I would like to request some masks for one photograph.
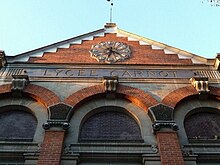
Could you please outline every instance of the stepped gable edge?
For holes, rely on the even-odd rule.
[[[14,56],[14,57],[8,55],[7,60],[9,62],[44,63],[61,64],[104,64],[101,62],[99,62],[95,59],[91,57],[90,51],[93,46],[102,42],[112,41],[125,43],[130,46],[131,52],[131,57],[123,61],[118,61],[113,64],[133,64],[166,65],[181,65],[204,64],[207,62],[207,59],[185,51],[178,49],[156,41],[133,34],[117,28],[117,26],[113,27],[107,28],[97,30],[77,37],[72,38],[52,44],[47,46]]]

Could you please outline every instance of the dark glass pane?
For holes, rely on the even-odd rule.
[[[89,141],[93,140],[102,141],[109,141],[113,140],[126,141],[130,141],[141,140],[141,134],[140,129],[138,125],[134,119],[128,115],[120,112],[111,111],[107,111],[105,112],[97,113],[86,120],[86,121],[82,126],[79,138],[80,141]]]
[[[37,122],[34,116],[31,114],[27,112],[23,111],[10,111],[12,110],[1,113],[0,114],[0,139],[29,139],[33,138],[36,129],[37,123]]]
[[[212,139],[216,136],[220,137],[220,115],[213,113],[203,112],[199,112],[201,113],[197,113],[190,116],[185,119],[185,123],[184,124],[185,128],[188,138],[190,138],[197,139],[195,138],[202,139]]]

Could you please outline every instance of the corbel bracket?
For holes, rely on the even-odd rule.
[[[210,90],[209,91],[209,86],[208,77],[194,77],[190,79],[190,81],[193,86],[197,91],[199,94],[208,94]]]
[[[217,53],[217,55],[215,61],[214,67],[219,71],[220,69],[220,53]]]
[[[2,68],[6,63],[5,52],[1,50],[0,51],[0,68]]]
[[[13,96],[18,96],[18,97],[22,96],[22,92],[28,84],[29,83],[29,79],[28,75],[12,75],[13,79],[12,80],[12,87],[11,89]]]
[[[68,121],[62,120],[64,121],[58,120],[48,120],[47,122],[42,125],[42,127],[46,130],[47,130],[53,127],[59,127],[63,129],[64,130],[68,130],[70,127],[70,125]]]
[[[108,76],[110,77],[105,76],[104,79],[103,83],[105,87],[106,97],[109,98],[115,98],[115,94],[117,89],[118,79],[118,77],[116,76]]]

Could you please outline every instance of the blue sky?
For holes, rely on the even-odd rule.
[[[113,22],[117,23],[119,28],[172,46],[176,47],[207,58],[216,58],[216,53],[220,53],[220,7],[214,6],[207,0],[114,0],[113,13]],[[0,13],[0,50],[4,50],[7,55],[15,55],[66,39],[102,28],[106,22],[109,22],[109,14],[110,4],[105,0],[1,0],[0,3],[1,8]]]

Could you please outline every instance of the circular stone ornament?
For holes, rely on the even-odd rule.
[[[131,56],[131,52],[130,48],[126,43],[113,41],[107,41],[105,42],[101,42],[95,45],[93,45],[91,51],[90,49],[91,57],[92,57],[96,59],[97,61],[106,63],[110,64],[114,63],[118,61],[123,61],[130,58]]]

